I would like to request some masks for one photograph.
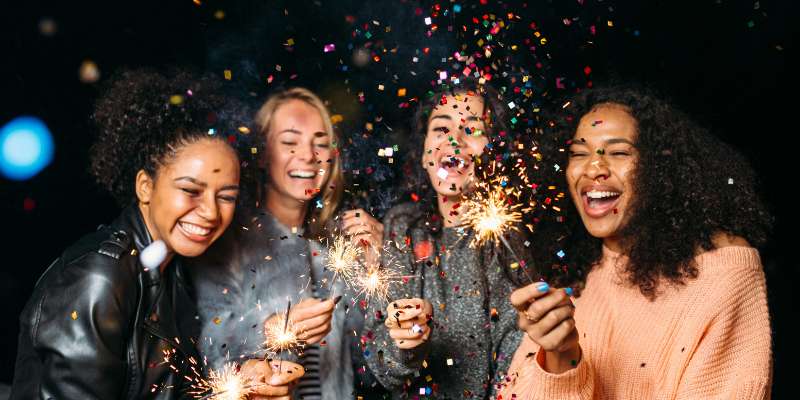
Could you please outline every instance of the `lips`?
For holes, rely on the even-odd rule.
[[[585,214],[594,218],[600,218],[605,216],[612,212],[618,204],[622,194],[622,190],[609,186],[589,186],[581,189],[581,196]]]
[[[190,240],[196,242],[206,242],[211,239],[211,234],[214,230],[214,227],[206,227],[184,221],[179,221],[177,225],[180,231]]]

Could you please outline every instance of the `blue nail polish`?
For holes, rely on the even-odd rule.
[[[573,289],[574,288],[568,287],[564,289],[566,294],[569,296],[572,296],[574,292]]]
[[[539,290],[541,292],[547,292],[549,289],[549,284],[545,282],[539,282],[541,283],[537,283],[537,290]]]

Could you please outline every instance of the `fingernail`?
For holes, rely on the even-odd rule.
[[[574,288],[568,287],[564,289],[565,293],[569,296],[572,296],[574,292],[573,289]]]
[[[342,298],[342,295],[341,295],[337,296],[337,297],[333,299],[334,305],[338,304]]]
[[[548,283],[544,282],[538,282],[536,286],[538,291],[543,292],[547,292],[549,289],[550,288]]]

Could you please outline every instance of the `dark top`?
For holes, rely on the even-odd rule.
[[[131,205],[110,225],[84,237],[64,251],[51,265],[39,280],[30,299],[20,317],[21,330],[11,399],[170,399],[182,397],[189,385],[184,376],[196,376],[191,369],[197,359],[195,347],[191,338],[197,334],[196,311],[177,256],[161,274],[158,269],[147,270],[140,264],[138,253],[152,242],[137,206]],[[170,362],[164,362],[166,353]]]

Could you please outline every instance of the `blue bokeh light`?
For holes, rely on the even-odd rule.
[[[45,124],[39,118],[28,116],[22,116],[13,119],[0,129],[0,173],[7,178],[14,180],[26,180],[36,175],[53,160],[54,145],[51,133]]]

